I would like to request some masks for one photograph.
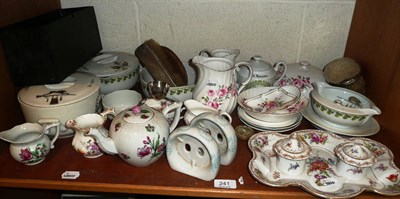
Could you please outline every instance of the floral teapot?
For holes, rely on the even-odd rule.
[[[125,161],[133,166],[142,167],[148,166],[158,160],[164,152],[166,148],[166,142],[171,131],[174,130],[178,123],[180,118],[180,110],[182,106],[182,102],[175,102],[165,107],[161,112],[145,105],[136,106],[131,109],[126,109],[115,116],[110,125],[109,134],[108,136],[103,134],[98,131],[90,131],[86,132],[86,135],[93,136],[101,149],[105,152],[112,155],[117,154]],[[166,118],[166,115],[173,111],[175,112],[174,119],[170,126]]]

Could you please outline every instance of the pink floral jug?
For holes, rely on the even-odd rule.
[[[251,80],[253,71],[251,67],[248,63],[244,62],[239,62],[235,64],[233,61],[227,59],[221,58],[199,56],[195,56],[192,60],[192,62],[198,69],[198,79],[195,87],[193,93],[193,98],[201,103],[214,108],[218,110],[228,112],[226,113],[231,113],[236,106],[237,102],[237,96],[247,83]],[[236,74],[236,67],[247,67],[250,72],[248,76],[238,87],[235,81]]]

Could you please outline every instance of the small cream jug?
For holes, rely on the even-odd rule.
[[[202,49],[199,54],[200,56],[211,57],[224,58],[230,60],[234,62],[236,61],[236,57],[240,54],[240,50],[238,49],[216,49],[212,50],[208,49]]]
[[[38,164],[43,161],[50,150],[54,148],[54,143],[57,139],[59,135],[59,128],[60,124],[59,120],[55,119],[43,119],[38,121],[38,123],[25,123],[14,127],[8,130],[0,132],[0,139],[10,143],[9,151],[12,157],[17,161],[25,164],[26,165],[34,165]],[[47,135],[52,129],[50,128],[54,128],[57,130],[51,140]]]
[[[198,71],[198,79],[195,87],[193,93],[193,99],[198,101],[205,105],[212,107],[220,111],[224,111],[228,113],[232,112],[236,106],[237,102],[237,95],[252,78],[252,69],[250,65],[245,62],[241,62],[234,64],[234,62],[230,60],[224,58],[206,57],[200,56],[196,56],[192,59],[192,63],[197,67]],[[236,71],[237,67],[247,67],[249,71],[249,75],[241,84],[238,89],[235,81]]]
[[[68,120],[65,125],[69,128],[73,129],[75,132],[72,142],[72,146],[76,151],[82,155],[87,158],[96,158],[104,154],[93,137],[85,135],[90,131],[97,131],[103,135],[108,136],[108,130],[102,126],[106,120],[106,115],[110,114],[115,116],[115,112],[114,109],[107,109],[100,114],[94,113],[85,114],[72,119]]]

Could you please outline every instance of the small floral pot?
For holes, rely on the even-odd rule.
[[[93,137],[87,136],[86,137],[85,133],[91,131],[98,131],[104,134],[108,134],[108,130],[102,126],[106,119],[101,115],[93,113],[91,114],[85,114],[73,119],[67,121],[66,124],[67,127],[76,130],[72,142],[72,146],[76,151],[82,155],[87,158],[96,158],[104,154]]]
[[[284,173],[288,175],[299,175],[303,173],[305,169],[306,160],[310,157],[312,150],[311,146],[306,143],[301,136],[296,133],[293,133],[287,138],[282,139],[278,141],[273,145],[273,149],[276,154],[277,152],[277,167]]]
[[[367,175],[368,170],[377,160],[375,155],[366,147],[362,143],[357,143],[347,142],[337,145],[334,150],[339,159],[337,165],[337,169],[338,173],[345,177],[349,179],[356,180],[363,178]]]

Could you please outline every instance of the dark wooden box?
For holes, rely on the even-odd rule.
[[[15,85],[20,87],[24,86],[59,83],[72,73],[89,59],[101,51],[102,47],[94,9],[93,7],[82,7],[78,8],[60,9],[14,24],[10,25],[0,30],[1,41],[3,45],[11,77]]]

